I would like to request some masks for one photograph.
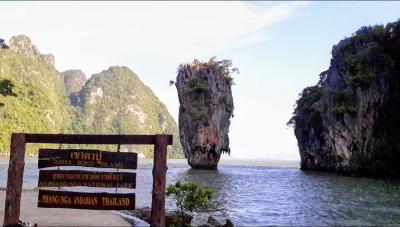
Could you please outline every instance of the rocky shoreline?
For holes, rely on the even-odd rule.
[[[143,207],[130,211],[121,211],[121,213],[127,215],[135,217],[141,220],[146,223],[150,223],[151,213],[151,208],[149,207]],[[225,224],[223,224],[215,218],[211,216],[209,216],[207,222],[203,224],[198,225],[198,226],[207,227],[234,227],[234,224],[228,219],[226,219]],[[166,211],[166,221],[165,225],[168,226],[173,226],[180,220],[180,216],[181,214],[177,211]],[[184,213],[184,219],[183,221],[185,226],[191,226],[191,223],[193,219],[192,215],[188,213]],[[140,225],[137,220],[131,219],[131,223],[135,226],[143,226],[144,223],[140,222]]]

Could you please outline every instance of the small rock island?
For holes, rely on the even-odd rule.
[[[232,62],[228,60],[218,61],[213,58],[206,62],[201,62],[197,60],[190,64],[183,64],[179,66],[177,78],[175,83],[178,93],[180,106],[179,111],[179,128],[180,140],[183,147],[184,153],[189,165],[193,168],[198,169],[216,169],[222,152],[230,153],[228,131],[229,133],[230,119],[233,115],[234,107],[231,88],[233,81],[231,74],[237,72],[237,69],[232,68]]]
[[[352,36],[341,41],[333,47],[331,64],[328,70],[321,73],[318,84],[304,89],[297,102],[293,117],[289,122],[294,125],[301,158],[301,169],[329,171],[355,175],[374,176],[399,176],[400,172],[400,35],[400,21],[385,25],[379,25],[361,28]]]

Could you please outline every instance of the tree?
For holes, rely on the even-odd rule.
[[[16,95],[13,91],[14,85],[10,80],[6,79],[2,79],[1,81],[0,79],[0,95],[3,96],[16,96]],[[3,105],[5,104],[0,102],[0,106],[5,106]]]
[[[205,188],[194,182],[184,182],[178,181],[174,184],[172,184],[167,187],[167,196],[172,196],[176,202],[178,208],[181,216],[180,218],[179,225],[181,226],[185,225],[180,221],[184,220],[184,211],[191,212],[195,209],[202,207],[208,204],[209,201],[214,193],[211,189]]]

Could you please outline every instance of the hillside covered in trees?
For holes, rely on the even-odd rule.
[[[169,150],[169,158],[176,158],[183,157],[182,149],[178,139],[178,129],[176,123],[167,110],[166,106],[156,97],[149,87],[142,83],[137,75],[127,67],[111,67],[107,70],[94,75],[88,80],[81,70],[69,70],[62,73],[58,72],[54,66],[54,58],[51,54],[47,55],[41,54],[37,48],[33,45],[28,37],[22,35],[11,38],[10,43],[10,49],[0,49],[0,81],[11,81],[13,95],[5,95],[0,96],[0,120],[0,154],[9,154],[10,134],[14,132],[47,133],[80,133],[103,134],[145,134],[166,133],[174,135],[174,144]],[[152,157],[153,151],[151,146],[122,146],[122,151],[136,151],[147,157]],[[28,145],[27,152],[33,154],[37,152],[37,146]],[[115,146],[109,146],[108,149],[115,150]]]

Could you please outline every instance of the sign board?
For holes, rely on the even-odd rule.
[[[105,168],[132,169],[137,169],[137,153],[128,153],[112,152],[97,150],[69,149],[39,149],[39,155],[38,168],[42,168],[58,166],[75,166]],[[107,210],[111,209],[118,210],[127,210],[135,208],[135,193],[126,194],[108,193],[97,193],[62,191],[39,190],[38,203],[38,207],[56,208],[93,209],[102,210]],[[40,170],[38,184],[39,187],[74,187],[78,186],[89,187],[114,188],[125,188],[134,189],[136,186],[136,173],[126,172],[104,172],[77,170]]]
[[[21,196],[24,172],[26,145],[34,143],[47,144],[113,144],[117,145],[132,144],[154,145],[153,185],[152,190],[151,221],[150,225],[156,227],[165,227],[165,202],[167,145],[172,145],[173,140],[172,135],[94,135],[72,134],[44,134],[22,133],[13,133],[11,137],[10,156],[4,212],[4,219],[3,226],[15,226],[19,224],[20,214]],[[68,149],[40,149],[38,167],[42,168],[60,166],[77,166],[101,168],[132,169],[137,169],[137,153],[129,153],[111,152],[96,150]],[[40,189],[38,197],[38,207],[87,209],[130,210],[135,208],[135,193],[97,193],[44,190]],[[102,172],[75,170],[40,170],[39,187],[70,187],[74,186],[97,187],[113,187],[136,188],[136,173]]]
[[[39,155],[38,168],[42,168],[58,166],[80,166],[87,167],[108,168],[131,169],[137,169],[137,153],[113,152],[97,150],[69,149],[39,149]]]
[[[136,173],[122,172],[100,172],[92,171],[70,170],[40,170],[39,173],[38,187],[69,187],[80,186],[91,187],[114,188],[125,188],[134,189],[136,186]]]
[[[120,194],[108,193],[95,193],[75,192],[59,191],[43,190],[39,190],[38,203],[38,207],[51,208],[67,208],[84,209],[107,210],[131,210],[135,209],[135,194],[133,193],[126,194],[118,193]]]

